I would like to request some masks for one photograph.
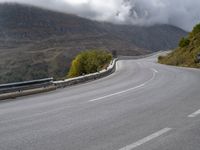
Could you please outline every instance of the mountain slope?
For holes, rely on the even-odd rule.
[[[195,26],[193,30],[188,36],[189,37],[183,38],[180,40],[179,47],[176,49],[171,53],[166,56],[160,56],[159,58],[159,62],[163,64],[173,65],[177,66],[192,67],[200,68],[200,61],[198,61],[198,56],[200,53],[200,24],[199,24]]]
[[[70,63],[74,56],[82,50],[91,49],[99,49],[116,50],[121,55],[140,55],[154,51],[174,48],[177,44],[180,37],[185,36],[186,32],[176,27],[168,25],[157,25],[149,27],[144,27],[124,25],[117,25],[88,20],[74,15],[59,13],[34,7],[16,4],[0,4],[0,83],[11,82],[34,79],[48,77],[52,76],[58,78],[65,76],[69,68]]]

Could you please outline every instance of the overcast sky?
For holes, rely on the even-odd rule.
[[[114,23],[118,23],[140,25],[165,24],[169,24],[177,26],[182,28],[186,30],[191,30],[194,25],[200,21],[200,0],[0,0],[0,2],[18,2],[43,7],[50,9],[71,13],[84,17],[96,20],[113,22]]]

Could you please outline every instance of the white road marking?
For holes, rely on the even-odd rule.
[[[152,135],[146,137],[132,144],[128,145],[127,146],[120,149],[118,150],[133,150],[133,149],[138,147],[156,138],[170,131],[171,130],[173,129],[170,128],[165,128],[157,132],[152,134]]]
[[[97,98],[89,101],[89,102],[93,102],[96,101],[110,97],[124,93],[130,91],[144,86],[146,84],[142,84],[140,85],[135,87],[122,91],[118,92],[108,95]]]
[[[155,73],[159,73],[158,72],[156,69],[152,68],[152,69]]]
[[[199,110],[189,115],[188,117],[193,118],[197,116],[198,115],[200,115],[200,108]]]
[[[151,79],[139,85],[125,90],[111,94],[97,98],[90,100],[87,102],[92,102],[100,100],[111,97],[113,96],[122,94],[130,91],[133,90],[143,87],[155,78],[157,72],[158,71],[152,68],[151,70],[153,71],[153,75]]]

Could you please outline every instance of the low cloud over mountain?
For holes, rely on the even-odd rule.
[[[15,2],[33,5],[42,7],[54,10],[68,13],[72,13],[77,15],[95,20],[106,21],[114,23],[125,24],[143,25],[166,24],[170,24],[184,29],[189,31],[196,23],[200,21],[200,10],[199,8],[200,4],[200,0],[140,0],[0,0],[0,2]]]

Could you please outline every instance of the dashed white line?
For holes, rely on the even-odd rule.
[[[155,78],[157,72],[158,71],[152,68],[151,70],[153,71],[153,75],[151,79],[147,81],[142,84],[139,85],[125,90],[111,94],[97,98],[90,100],[87,102],[92,102],[100,100],[111,97],[113,96],[122,94],[130,91],[133,90],[143,87]]]
[[[152,69],[155,73],[159,73],[158,72],[156,69],[152,68]]]
[[[138,147],[156,138],[170,131],[171,130],[173,129],[171,128],[165,128],[155,133],[151,134],[151,135],[144,138],[132,144],[126,146],[118,150],[133,150],[133,149]]]
[[[197,116],[198,115],[200,115],[200,109],[195,112],[187,116],[190,118],[193,118]]]
[[[126,90],[118,92],[108,95],[97,98],[89,101],[89,102],[93,102],[96,101],[110,97],[124,93],[130,91],[144,86],[145,84],[146,83],[140,85]]]

